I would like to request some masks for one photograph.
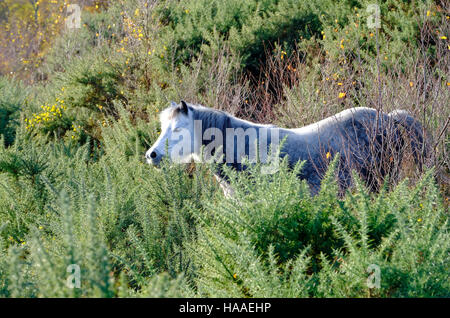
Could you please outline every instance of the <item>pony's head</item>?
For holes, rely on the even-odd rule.
[[[181,100],[181,104],[177,104],[174,102],[160,114],[161,132],[159,137],[151,148],[147,151],[145,156],[148,163],[157,166],[159,165],[163,157],[168,157],[172,162],[183,163],[189,162],[194,154],[196,153],[194,138],[194,121],[191,107],[185,102]]]

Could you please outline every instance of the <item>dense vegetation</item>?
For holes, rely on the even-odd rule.
[[[450,297],[449,170],[448,162],[449,88],[449,8],[445,1],[379,1],[381,29],[371,28],[367,21],[374,13],[366,8],[375,1],[297,0],[217,0],[153,1],[147,0],[83,1],[80,29],[64,28],[64,1],[22,1],[0,1],[0,76],[0,297]],[[397,185],[386,179],[380,193],[370,193],[355,174],[355,187],[340,197],[335,178],[337,158],[332,160],[319,195],[311,197],[307,184],[296,177],[303,164],[290,171],[285,161],[275,175],[260,174],[258,164],[245,173],[226,171],[236,192],[234,198],[225,198],[206,163],[188,167],[164,162],[160,170],[147,166],[143,155],[159,134],[158,113],[172,101],[183,100],[221,109],[244,118],[291,127],[303,126],[350,107],[363,106],[386,110],[407,109],[424,124],[433,149],[422,170],[410,160],[403,166]],[[73,264],[79,266],[81,285],[71,289]]]

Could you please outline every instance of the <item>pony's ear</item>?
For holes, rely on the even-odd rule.
[[[188,112],[188,107],[186,102],[182,100],[181,103],[181,107],[180,105],[181,111],[182,113],[187,114]]]
[[[171,106],[173,107],[177,107],[178,106],[176,102],[172,101],[171,102]]]

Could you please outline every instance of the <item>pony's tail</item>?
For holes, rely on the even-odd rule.
[[[411,141],[411,147],[415,162],[417,164],[422,168],[422,163],[424,163],[430,152],[429,149],[429,145],[426,139],[426,133],[421,123],[413,117],[411,115],[408,111],[402,110],[396,110],[388,114],[389,117],[393,119],[396,125],[399,125],[405,128]]]

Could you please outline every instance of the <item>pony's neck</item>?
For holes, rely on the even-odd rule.
[[[269,153],[269,148],[273,146],[272,141],[274,141],[278,144],[283,136],[287,131],[272,125],[264,125],[237,118],[226,113],[199,106],[193,107],[193,115],[196,139],[195,153],[196,159],[202,161],[202,156],[206,155],[208,156],[217,154],[218,146],[222,147],[223,160],[221,162],[233,167],[238,170],[244,169],[242,162],[242,158],[240,154],[244,151],[243,155],[252,160],[256,159],[256,151],[264,155]],[[201,146],[203,146],[205,153],[201,154]],[[209,129],[213,129],[214,132],[212,137]],[[201,123],[201,129],[197,126]],[[239,144],[240,149],[236,146]]]
[[[253,122],[238,118],[230,116],[231,119],[230,120],[232,124],[233,128],[241,128],[245,129],[250,128],[271,128],[276,126],[263,124],[253,123]]]

